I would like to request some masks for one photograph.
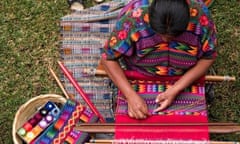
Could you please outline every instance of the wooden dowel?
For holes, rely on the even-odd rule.
[[[69,99],[70,98],[63,85],[53,70],[49,67],[49,70],[52,76],[53,76],[61,90],[67,99]]]
[[[216,82],[231,81],[236,81],[236,77],[228,76],[224,76],[206,75],[205,77],[205,81],[208,82]],[[103,76],[107,76],[107,74],[105,70],[99,69],[95,69],[94,72],[95,70],[95,75]],[[84,69],[85,74],[86,73],[89,73],[93,71],[92,69]]]
[[[210,134],[211,133],[216,133],[220,134],[231,133],[236,133],[240,132],[240,126],[235,123],[228,123],[230,124],[224,123],[188,123],[182,124],[178,123],[166,124],[161,123],[157,124],[145,124],[141,123],[143,124],[132,124],[132,126],[137,126],[139,127],[148,125],[149,126],[165,126],[169,127],[169,131],[171,126],[208,126]],[[90,133],[114,133],[115,131],[115,126],[131,126],[131,124],[111,124],[113,123],[100,124],[94,123],[96,124],[91,123],[93,124],[84,124],[78,125],[74,128],[77,130]],[[194,131],[198,131],[198,128],[189,128],[189,131],[194,132]],[[134,130],[134,128],[131,128],[131,130]],[[126,132],[128,131],[126,128]],[[138,130],[140,129],[136,129],[136,131]],[[160,131],[162,130],[158,130],[156,131]],[[183,130],[182,131],[186,131],[187,130]],[[180,128],[179,131],[181,131],[181,130]]]
[[[190,123],[185,122],[187,123],[83,123],[76,125],[79,126],[89,127],[94,126],[100,126],[98,127],[103,126],[147,126],[145,125],[150,126],[236,126],[240,125],[238,123],[228,122],[214,122],[204,123],[200,123],[192,122],[194,123],[188,122]]]
[[[210,75],[206,75],[205,77],[206,81],[212,82],[216,82],[229,81],[236,81],[236,78],[235,77],[225,76],[218,76]]]

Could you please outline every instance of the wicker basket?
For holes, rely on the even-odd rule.
[[[33,98],[28,101],[20,107],[15,115],[15,116],[12,127],[12,132],[13,140],[14,144],[23,144],[23,142],[20,137],[16,133],[19,128],[36,112],[39,107],[43,106],[46,102],[51,101],[57,103],[64,104],[67,100],[62,96],[54,94],[48,94],[44,95],[41,95]]]

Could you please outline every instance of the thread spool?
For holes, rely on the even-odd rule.
[[[35,136],[33,132],[28,132],[25,138],[25,140],[28,144],[29,143],[35,138]]]
[[[25,136],[27,133],[25,129],[24,128],[20,128],[17,133],[21,136]]]
[[[49,115],[48,114],[45,118],[46,122],[49,123],[53,121],[53,116]]]
[[[44,137],[40,142],[40,144],[50,144],[52,140],[50,138],[46,137]]]
[[[39,112],[34,115],[34,119],[37,119],[35,120],[40,121],[42,118],[42,116]]]
[[[45,117],[48,113],[48,112],[45,108],[41,108],[39,112],[40,112],[41,115]]]
[[[40,134],[43,130],[43,128],[42,128],[38,125],[34,127],[31,132],[34,134],[34,138]]]
[[[49,101],[45,104],[44,108],[48,111],[52,111],[51,110],[57,107],[51,102]]]
[[[27,132],[31,131],[33,127],[30,123],[29,124],[28,122],[24,124],[23,127]]]
[[[46,136],[51,139],[53,139],[55,137],[56,131],[54,129],[50,129],[47,133]]]
[[[36,126],[38,124],[39,120],[33,117],[34,118],[29,119],[28,122],[28,123],[32,125],[32,127]]]
[[[43,118],[43,120],[39,122],[39,126],[43,129],[45,129],[48,125],[47,120],[46,122]]]

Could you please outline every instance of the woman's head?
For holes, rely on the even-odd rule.
[[[189,12],[189,8],[187,3],[186,0],[153,0],[153,1],[149,9],[150,24],[153,29],[155,31],[163,36],[172,36],[174,37],[179,35],[185,31],[187,27],[189,20],[190,15]]]

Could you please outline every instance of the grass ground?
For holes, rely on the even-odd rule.
[[[11,128],[15,113],[21,105],[31,98],[37,95],[51,93],[62,94],[55,82],[48,72],[48,66],[53,67],[57,72],[57,66],[56,61],[59,60],[58,44],[59,30],[59,19],[63,16],[70,12],[66,1],[58,1],[54,0],[46,1],[37,0],[33,1],[27,0],[13,0],[9,1],[0,1],[0,61],[0,144],[12,144]],[[237,81],[233,83],[225,83],[216,84],[214,88],[215,92],[215,96],[209,106],[209,116],[211,121],[231,121],[240,123],[240,83],[239,79],[240,73],[240,59],[239,55],[240,51],[240,0],[216,0],[211,10],[219,32],[219,56],[214,66],[216,73],[220,75],[231,75],[237,77]],[[240,140],[240,135],[212,135],[212,139],[217,140]],[[94,4],[89,0],[83,2],[88,6]]]

